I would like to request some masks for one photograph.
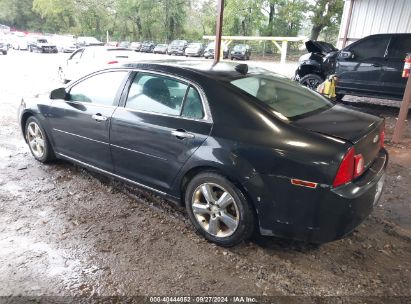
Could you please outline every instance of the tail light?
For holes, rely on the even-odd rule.
[[[355,178],[359,176],[363,173],[364,169],[364,159],[362,155],[363,154],[359,154],[354,156],[354,169],[353,178]]]
[[[106,64],[116,64],[120,62],[117,61],[110,61]]]
[[[341,162],[336,175],[333,183],[333,187],[337,187],[352,181],[355,178],[361,175],[364,171],[364,159],[362,154],[355,154],[355,150],[352,146],[346,153],[342,161]]]
[[[341,162],[333,183],[333,187],[337,187],[341,185],[345,184],[349,182],[353,179],[354,167],[355,163],[354,159],[355,151],[353,147],[351,147],[344,156],[343,160]]]

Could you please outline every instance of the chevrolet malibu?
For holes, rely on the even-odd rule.
[[[323,243],[344,237],[360,224],[371,212],[381,195],[388,158],[384,145],[384,119],[355,111],[333,103],[308,89],[263,69],[249,68],[244,64],[237,65],[222,63],[213,66],[206,62],[175,61],[173,62],[127,63],[92,73],[50,93],[22,101],[19,111],[19,122],[25,139],[35,159],[46,164],[56,158],[66,160],[156,193],[186,207],[188,215],[195,229],[207,239],[222,246],[233,246],[250,237],[254,231],[262,234],[316,243]]]

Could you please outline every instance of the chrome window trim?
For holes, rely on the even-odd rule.
[[[200,119],[185,117],[181,115],[175,115],[156,112],[141,110],[132,109],[126,107],[127,98],[123,107],[117,107],[122,108],[128,111],[140,113],[144,113],[162,116],[169,117],[179,118],[194,121],[205,122],[212,123],[213,122],[208,100],[206,96],[204,91],[200,85],[193,81],[173,74],[169,74],[162,72],[155,71],[149,70],[137,69],[133,68],[132,71],[139,73],[153,74],[175,79],[181,82],[188,84],[188,88],[191,86],[196,89],[200,96],[204,113],[204,117]],[[127,96],[128,98],[128,93]]]
[[[103,173],[114,177],[136,185],[144,188],[158,193],[164,196],[166,195],[166,193],[162,191],[156,189],[134,181],[129,179],[113,173],[94,166],[84,162],[68,156],[64,154],[56,152],[61,157],[84,166]]]

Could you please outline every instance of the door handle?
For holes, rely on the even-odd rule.
[[[99,113],[92,115],[92,119],[93,119],[99,122],[102,121],[106,121],[107,119],[107,117],[102,115]]]
[[[383,65],[379,64],[373,63],[375,64],[371,64],[371,66],[376,67],[380,67]]]
[[[179,139],[192,138],[196,137],[194,135],[194,134],[187,132],[184,130],[174,130],[170,133]]]

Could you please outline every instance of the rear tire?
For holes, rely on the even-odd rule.
[[[299,82],[300,84],[309,88],[312,90],[316,90],[317,88],[324,80],[321,76],[314,74],[307,74],[299,80]]]
[[[49,163],[55,159],[55,155],[52,147],[46,133],[39,120],[35,116],[31,116],[26,120],[25,131],[25,136],[31,152],[34,158],[38,161],[44,163]]]
[[[8,52],[7,51],[3,51],[2,53],[3,55],[7,55]]]
[[[254,230],[255,220],[254,211],[244,194],[236,186],[223,176],[219,174],[211,172],[205,172],[197,175],[188,183],[185,193],[185,202],[187,211],[190,219],[197,232],[203,236],[208,240],[224,247],[229,247],[234,246],[250,238]]]

